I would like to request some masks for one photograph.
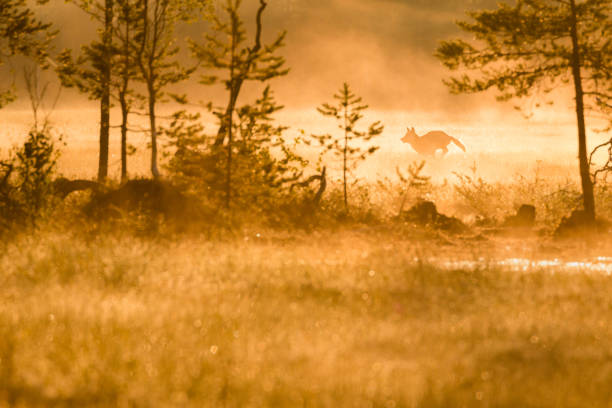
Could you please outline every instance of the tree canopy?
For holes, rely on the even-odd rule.
[[[469,42],[462,38],[442,42],[437,51],[437,57],[451,70],[462,70],[461,74],[444,81],[453,93],[473,93],[493,89],[497,91],[497,98],[502,101],[537,94],[546,95],[558,86],[573,83],[577,118],[579,165],[585,210],[589,218],[594,219],[595,213],[592,181],[589,170],[586,139],[585,111],[596,106],[603,107],[610,102],[611,96],[610,56],[612,52],[611,28],[612,2],[607,0],[519,0],[513,5],[501,2],[496,10],[470,11],[471,20],[458,22],[459,27],[474,38]]]
[[[51,29],[51,24],[40,21],[29,6],[27,0],[3,0],[0,4],[0,65],[4,64],[8,58],[18,54],[34,57],[40,62],[44,62],[48,49],[49,43],[55,34]],[[0,108],[13,100],[15,96],[12,88],[4,89],[0,88]],[[48,0],[37,0],[38,5],[48,2]]]

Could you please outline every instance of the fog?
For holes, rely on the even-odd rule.
[[[380,119],[386,127],[378,142],[383,148],[365,168],[368,172],[387,174],[394,170],[388,165],[390,156],[398,163],[417,158],[409,146],[399,142],[407,127],[414,126],[419,134],[436,129],[443,130],[463,141],[468,148],[468,154],[510,154],[530,163],[541,160],[553,163],[560,159],[573,168],[576,148],[575,123],[571,93],[561,89],[555,95],[556,105],[536,109],[537,97],[520,101],[525,113],[514,110],[514,103],[498,103],[492,94],[452,96],[441,81],[450,74],[433,55],[439,41],[462,35],[454,21],[464,18],[466,10],[495,6],[495,0],[272,0],[264,15],[264,37],[269,41],[282,31],[287,30],[286,46],[281,50],[291,71],[288,76],[270,81],[277,99],[286,108],[276,117],[295,134],[301,129],[309,133],[333,131],[335,124],[317,114],[315,107],[329,100],[343,82],[348,82],[356,93],[370,105],[363,125]],[[97,141],[97,124],[96,103],[73,90],[63,90],[51,118],[58,132],[63,134],[68,149],[84,149],[88,154],[73,153],[79,160],[95,161]],[[53,22],[60,31],[54,45],[56,52],[67,47],[76,50],[96,36],[95,24],[77,7],[60,0],[52,0],[50,4],[36,9],[41,18]],[[15,143],[30,121],[28,100],[20,88],[20,100],[0,111],[3,133],[2,146]],[[226,99],[223,89],[197,85],[197,74],[189,83],[178,86],[175,91],[186,92],[194,103],[211,101],[222,106]],[[455,149],[450,152],[459,162],[450,159],[440,166],[442,175],[447,175],[460,161],[464,168],[475,159]],[[176,37],[199,39],[207,29],[205,22],[179,28]],[[250,32],[258,1],[245,0],[242,12]],[[257,94],[261,86],[251,85],[245,88],[238,103],[249,103]],[[19,87],[19,68],[25,61],[19,59],[2,68],[6,75],[12,68]],[[133,134],[130,141],[142,151],[146,151],[146,138],[141,134]],[[593,132],[599,123],[590,121],[590,146],[607,137]],[[49,93],[59,88],[53,74],[47,73],[44,78],[54,84]],[[171,112],[176,106],[161,106],[161,112]],[[186,52],[181,57],[185,63],[193,63]],[[216,125],[211,118],[207,128],[213,131]],[[111,119],[116,123],[120,116],[116,114]],[[118,144],[114,135],[112,149]],[[84,163],[77,168],[93,167]],[[144,154],[139,161],[147,163]]]
[[[287,59],[287,66],[292,70],[288,76],[272,81],[272,85],[280,101],[288,108],[311,108],[327,100],[343,82],[349,82],[373,109],[428,112],[439,111],[455,117],[478,111],[482,106],[489,106],[494,99],[489,95],[465,96],[450,95],[441,80],[449,74],[434,57],[436,46],[441,40],[462,35],[454,22],[464,17],[467,9],[493,6],[496,1],[486,0],[459,1],[455,0],[272,0],[264,15],[264,37],[270,40],[283,30],[287,31],[286,45],[281,52]],[[74,50],[94,39],[96,34],[96,23],[77,7],[60,0],[52,0],[50,5],[36,8],[42,20],[53,21],[59,32],[54,45],[56,53],[67,47]],[[191,83],[178,88],[189,92],[194,101],[223,98],[219,91]],[[207,29],[206,23],[196,23],[180,27],[176,34],[179,39],[190,38],[198,40]],[[252,32],[254,16],[258,2],[254,0],[245,0],[243,6],[243,18]],[[62,107],[82,106],[85,97],[69,92],[63,92]],[[496,109],[505,112],[512,111],[512,106],[499,105]],[[193,63],[186,54],[182,56],[186,64]],[[253,93],[247,89],[243,97],[247,100]]]

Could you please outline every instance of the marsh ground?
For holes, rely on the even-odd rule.
[[[217,241],[189,236],[179,240],[142,238],[122,234],[95,236],[40,231],[37,235],[25,235],[1,246],[0,272],[0,406],[174,406],[247,407],[609,407],[612,396],[612,328],[611,270],[589,268],[588,262],[606,264],[612,250],[602,242],[560,243],[541,237],[495,237],[473,240],[469,237],[449,237],[435,231],[399,227],[355,227],[309,233],[250,230]],[[584,260],[573,269],[553,268],[544,263],[515,268],[507,255],[529,259]]]
[[[360,171],[361,182],[351,185],[351,223],[336,222],[342,198],[333,171],[318,225],[304,229],[261,227],[251,219],[231,231],[177,234],[163,228],[147,230],[146,220],[126,218],[110,229],[92,229],[79,210],[88,197],[70,197],[47,215],[37,229],[12,235],[0,243],[0,407],[84,406],[303,407],[611,407],[612,395],[612,250],[607,235],[559,242],[550,238],[557,223],[580,203],[571,149],[550,144],[545,134],[526,152],[525,139],[512,137],[520,128],[505,129],[505,142],[514,141],[515,152],[505,144],[487,147],[485,133],[465,143],[479,147],[465,155],[454,152],[445,159],[429,160],[424,172],[433,182],[422,188],[411,188],[397,180],[396,167],[404,171],[417,157],[391,139]],[[443,213],[461,218],[473,228],[468,232],[454,235],[401,222],[396,215],[420,198],[432,199]],[[95,160],[95,145],[76,136],[60,158],[59,172],[70,177],[92,177],[86,171]],[[537,208],[536,228],[525,234],[506,234],[475,226],[479,220],[498,224],[525,202]],[[610,186],[598,185],[597,208],[603,218],[612,219]],[[134,174],[147,167],[144,152],[130,158]],[[406,118],[400,117],[390,126],[399,132]],[[112,159],[111,166],[116,174],[119,161]]]

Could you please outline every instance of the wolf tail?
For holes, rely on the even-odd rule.
[[[449,136],[452,142],[462,150],[465,152],[466,150],[465,146],[457,139],[451,136]]]

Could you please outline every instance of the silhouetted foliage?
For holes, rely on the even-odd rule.
[[[607,183],[609,175],[612,173],[612,138],[611,138],[605,142],[600,144],[593,149],[589,157],[589,168],[595,168],[592,174],[594,184],[599,181],[603,181],[603,183]],[[604,149],[607,156],[604,163],[597,167],[594,163],[594,156]]]
[[[98,164],[98,181],[103,182],[108,175],[109,139],[110,131],[111,85],[112,67],[114,63],[115,51],[112,44],[113,20],[113,0],[70,0],[101,26],[99,33],[100,38],[87,45],[82,46],[80,54],[75,58],[72,54],[72,50],[66,49],[61,52],[57,59],[58,64],[56,70],[63,85],[67,87],[76,87],[79,91],[88,95],[90,99],[100,101],[99,159]]]
[[[192,53],[201,63],[203,68],[220,71],[225,78],[221,79],[216,75],[203,75],[200,82],[206,85],[211,85],[221,81],[228,92],[228,101],[225,108],[216,108],[214,112],[221,122],[213,145],[218,148],[222,146],[227,139],[225,164],[226,173],[225,180],[226,205],[229,209],[232,201],[233,179],[239,176],[232,174],[234,160],[239,160],[244,158],[233,157],[234,149],[234,115],[238,116],[238,121],[243,121],[246,113],[237,111],[237,103],[240,92],[245,81],[255,81],[266,82],[273,78],[287,74],[288,70],[283,67],[285,61],[283,57],[274,54],[284,45],[285,32],[280,33],[270,45],[262,44],[263,20],[263,14],[267,6],[267,0],[260,0],[255,20],[256,29],[253,39],[253,45],[249,47],[245,43],[248,38],[243,22],[239,15],[242,0],[227,0],[222,8],[229,21],[225,21],[214,12],[212,16],[214,35],[207,34],[202,44],[192,41],[191,46]],[[267,98],[266,94],[270,90],[266,90],[263,99]],[[255,115],[251,115],[251,120],[255,120]],[[219,36],[227,37],[221,40]],[[243,142],[247,139],[242,136]]]
[[[115,16],[112,27],[113,52],[115,56],[111,81],[112,89],[116,91],[112,94],[119,102],[122,117],[120,129],[121,135],[121,182],[126,181],[128,176],[127,159],[129,148],[127,137],[129,128],[129,117],[135,103],[143,97],[133,90],[134,82],[142,79],[137,65],[135,49],[142,22],[142,0],[114,0]]]
[[[291,144],[284,138],[285,127],[273,124],[273,114],[282,108],[276,102],[270,89],[266,87],[261,97],[252,105],[244,105],[237,109],[237,120],[233,125],[233,133],[237,135],[231,147],[233,159],[231,164],[232,184],[232,202],[236,210],[265,217],[290,193],[291,186],[301,178],[306,161],[296,154]],[[167,166],[171,178],[178,186],[193,193],[204,196],[210,206],[218,208],[226,203],[226,187],[227,155],[213,146],[214,136],[207,136],[199,120],[199,115],[190,115],[183,111],[176,113],[172,122],[163,132],[170,142],[170,146],[174,152]]]
[[[184,97],[167,94],[167,87],[187,79],[193,71],[194,67],[185,67],[179,61],[177,55],[180,49],[176,41],[176,27],[178,23],[192,20],[194,14],[198,14],[201,9],[207,6],[208,1],[184,0],[141,0],[141,22],[138,26],[140,31],[136,35],[136,41],[134,50],[137,64],[146,87],[147,99],[147,110],[150,124],[149,129],[151,140],[151,173],[154,178],[160,177],[158,166],[158,151],[156,111],[158,103],[164,101],[165,96],[170,96],[179,101],[183,101]]]
[[[38,219],[51,202],[52,198],[52,180],[56,171],[57,159],[59,154],[55,147],[49,127],[43,127],[38,129],[32,129],[23,145],[14,151],[8,159],[0,161],[0,229],[8,230],[14,226],[35,225]]]
[[[524,97],[536,92],[549,93],[560,84],[568,83],[572,78],[575,92],[579,147],[578,152],[582,185],[584,210],[591,219],[595,217],[594,195],[587,154],[584,98],[610,98],[605,91],[610,89],[610,20],[612,4],[609,0],[588,0],[580,2],[573,0],[520,0],[513,6],[501,2],[496,10],[476,11],[468,13],[474,21],[457,23],[463,30],[473,35],[475,40],[470,42],[460,39],[442,42],[436,54],[447,67],[453,70],[464,68],[467,72],[461,76],[451,78],[445,82],[454,93],[468,93],[485,91],[491,88],[499,90],[498,99],[502,101],[517,97]]]
[[[56,33],[51,30],[51,24],[40,21],[30,8],[27,0],[2,0],[0,7],[0,65],[4,64],[6,58],[19,54],[33,57],[40,63],[45,66],[49,43]],[[15,96],[13,88],[3,89],[10,82],[4,77],[0,91],[0,108],[14,100]],[[49,0],[37,0],[36,4],[44,4]]]
[[[418,195],[417,199],[421,199],[423,194],[427,192],[431,187],[431,177],[423,175],[422,172],[426,164],[426,161],[416,162],[409,164],[407,171],[407,175],[402,172],[399,167],[396,167],[396,171],[402,187],[401,202],[399,212],[402,212],[406,201],[410,193],[414,192]]]
[[[370,125],[367,131],[360,131],[356,128],[358,121],[364,117],[361,112],[368,108],[363,102],[361,97],[357,97],[350,89],[348,84],[344,83],[342,88],[334,97],[336,105],[325,103],[317,109],[322,115],[335,118],[338,122],[338,126],[342,131],[341,137],[337,137],[330,134],[318,135],[312,135],[325,150],[332,151],[335,156],[342,159],[342,175],[345,212],[348,211],[347,175],[357,167],[359,163],[378,150],[379,146],[363,146],[364,142],[369,141],[383,132],[384,126],[378,121]]]
[[[245,81],[256,81],[265,82],[273,78],[285,75],[290,71],[284,67],[285,59],[281,56],[275,54],[284,44],[286,32],[281,32],[271,44],[262,44],[263,24],[262,18],[267,5],[267,0],[260,0],[255,20],[256,30],[253,37],[253,43],[251,47],[245,44],[249,39],[243,21],[238,14],[243,0],[226,0],[222,10],[228,16],[226,21],[217,13],[212,14],[213,29],[214,33],[205,35],[203,44],[191,40],[191,50],[204,69],[221,71],[221,74],[210,75],[208,72],[201,76],[201,83],[207,85],[215,84],[219,82],[223,83],[229,94],[227,107],[215,109],[215,114],[220,118],[220,126],[215,139],[215,145],[219,146],[224,143],[231,129],[230,122],[233,118],[240,92]]]
[[[49,121],[50,111],[41,117],[43,106],[47,93],[49,84],[40,85],[38,66],[34,68],[24,68],[23,72],[25,84],[30,100],[33,116],[33,124],[23,144],[10,152],[8,158],[0,161],[0,230],[8,230],[16,226],[35,226],[41,216],[48,208],[53,199],[52,179],[55,175],[59,153],[55,146],[53,134]]]

